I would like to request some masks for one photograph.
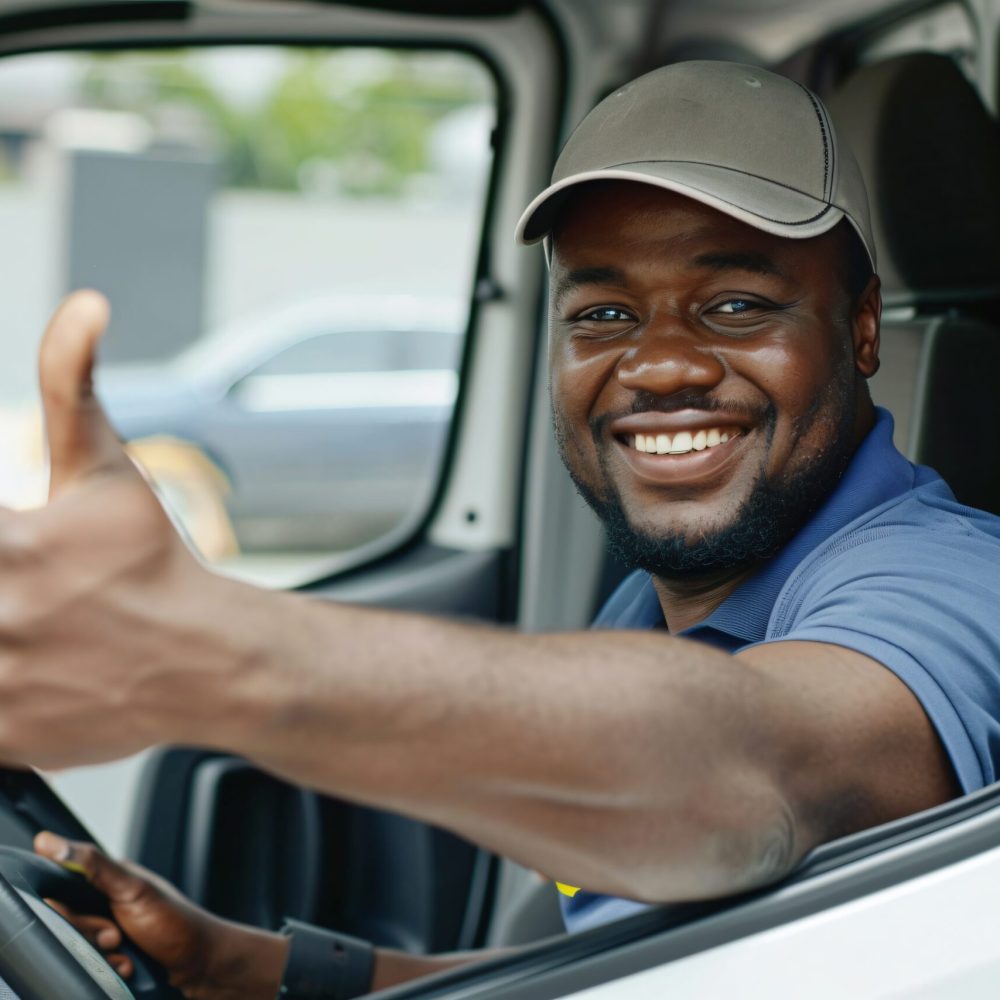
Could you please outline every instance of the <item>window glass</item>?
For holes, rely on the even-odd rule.
[[[319,371],[338,372],[374,372],[398,369],[416,370],[455,369],[459,360],[462,339],[460,332],[428,331],[375,331],[367,333],[356,333],[349,330],[336,333],[306,334],[303,339],[283,348],[260,362],[251,375],[296,375]]]
[[[111,298],[114,317],[103,346],[96,384],[113,421],[203,554],[225,570],[274,586],[289,584],[336,565],[343,553],[412,525],[424,514],[437,482],[457,391],[457,379],[491,161],[496,102],[492,78],[479,61],[463,52],[376,49],[215,46],[188,50],[29,54],[0,60],[0,251],[6,294],[0,301],[0,503],[21,507],[42,502],[46,480],[34,356],[46,317],[60,297],[75,286],[98,287]]]
[[[381,334],[355,335],[325,334],[311,337],[284,349],[264,361],[252,374],[257,375],[295,375],[308,374],[315,371],[379,371],[390,367],[387,363],[385,338]]]

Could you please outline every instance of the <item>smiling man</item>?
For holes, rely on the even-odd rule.
[[[663,601],[683,603],[695,588],[704,594],[710,576],[720,577],[709,600],[717,602],[750,570],[784,544],[835,486],[874,418],[865,380],[877,369],[878,285],[867,267],[862,285],[852,278],[858,238],[845,222],[828,235],[797,243],[767,235],[676,193],[622,181],[590,182],[568,202],[556,227],[553,265],[552,372],[557,435],[565,462],[579,490],[603,520],[623,559],[652,572]],[[696,605],[693,616],[672,607],[667,618],[676,632],[702,617]]]
[[[524,241],[546,240],[551,267],[551,387],[558,439],[567,468],[623,555],[638,567],[600,613],[597,632],[535,636],[266,592],[214,576],[191,557],[116,441],[88,387],[94,347],[107,318],[102,300],[83,293],[57,313],[42,349],[42,381],[54,473],[49,508],[0,521],[2,644],[0,754],[49,766],[106,758],[162,741],[204,745],[240,754],[303,784],[438,823],[561,880],[569,929],[594,925],[648,902],[699,899],[746,889],[782,877],[817,843],[933,805],[996,779],[1000,742],[1000,520],[958,505],[936,473],[910,464],[893,448],[891,416],[874,408],[865,381],[877,370],[880,303],[863,182],[817,99],[799,85],[753,68],[721,63],[685,63],[657,71],[612,94],[577,129],[558,162],[553,184],[530,205],[519,230]],[[466,960],[463,956],[411,958],[297,926],[289,940],[208,918],[141,872],[127,871],[89,848],[42,836],[39,851],[83,869],[107,893],[120,926],[167,966],[189,997],[272,997],[282,981],[286,997],[345,997]],[[115,955],[121,933],[105,920],[72,918],[101,947]]]

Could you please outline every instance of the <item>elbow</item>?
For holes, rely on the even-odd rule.
[[[644,860],[615,871],[611,877],[616,885],[615,895],[653,904],[711,899],[739,893],[776,882],[791,872],[803,855],[802,840],[794,812],[782,796],[768,795],[751,806],[741,795],[736,799],[719,797],[712,803],[702,801],[702,808],[688,811],[686,817],[678,824],[676,814],[657,824],[661,835],[647,840],[646,849],[630,854],[635,861]]]
[[[743,839],[744,843],[736,843],[737,861],[742,883],[739,889],[750,889],[776,882],[791,872],[804,853],[794,813],[786,803],[780,801]]]

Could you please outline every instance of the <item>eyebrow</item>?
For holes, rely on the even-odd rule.
[[[599,284],[626,287],[626,278],[624,272],[618,268],[603,266],[594,266],[575,269],[561,276],[555,284],[554,289],[554,300],[557,304],[570,292],[579,287]]]
[[[708,268],[718,271],[739,270],[756,274],[773,275],[784,278],[785,274],[770,257],[765,254],[753,251],[711,251],[690,259],[689,268]],[[621,269],[609,266],[589,266],[571,270],[559,278],[553,288],[553,299],[557,305],[572,291],[580,287],[591,285],[609,285],[619,287],[627,287],[626,275]]]
[[[744,251],[732,252],[722,251],[702,254],[692,260],[691,265],[697,267],[710,268],[718,271],[733,270],[741,270],[757,274],[774,275],[781,277],[787,277],[772,259],[765,254],[752,251]]]

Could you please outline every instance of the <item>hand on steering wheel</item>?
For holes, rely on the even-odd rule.
[[[122,948],[124,936],[165,970],[170,983],[186,996],[207,1000],[273,1000],[280,985],[287,949],[287,938],[223,920],[196,906],[164,880],[137,865],[112,861],[93,845],[68,840],[43,831],[34,841],[37,853],[82,876],[107,900],[108,913],[95,913],[65,900],[45,900],[106,957],[122,978],[128,980],[135,974],[135,962]]]

